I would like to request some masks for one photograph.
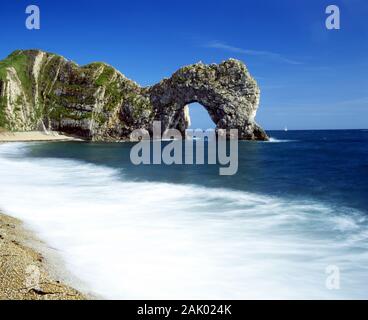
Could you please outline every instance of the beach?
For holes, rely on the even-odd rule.
[[[19,220],[6,215],[0,212],[0,299],[23,300],[81,300],[86,299],[86,296],[65,284],[60,281],[56,269],[49,265],[42,252],[47,252],[47,246],[31,233],[23,227],[23,223]],[[26,132],[12,132],[2,131],[0,134],[0,143],[13,142],[60,141],[73,141],[77,139],[67,136],[54,132],[45,133],[40,131]]]
[[[63,283],[51,268],[43,253],[36,249],[45,245],[30,232],[24,228],[21,221],[0,213],[0,300],[85,300],[86,296],[74,289]]]
[[[36,131],[22,132],[18,132],[0,131],[0,143],[5,142],[26,142],[49,141],[80,141],[80,139],[55,132],[52,131],[48,132]]]
[[[6,215],[0,212],[0,300],[85,300],[87,296],[67,285],[63,283],[60,270],[50,263],[51,257],[50,249],[34,235],[24,227],[22,221]],[[0,143],[15,142],[60,141],[75,141],[79,139],[54,132],[47,133],[39,131],[27,132],[12,132],[2,131],[0,134]],[[53,260],[58,260],[55,255]]]

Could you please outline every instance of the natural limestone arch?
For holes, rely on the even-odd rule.
[[[141,129],[151,131],[155,120],[162,121],[162,129],[179,129],[183,134],[189,125],[189,115],[186,105],[197,102],[205,108],[218,129],[239,129],[239,139],[252,140],[268,140],[267,134],[255,123],[255,116],[259,103],[260,91],[256,81],[252,78],[244,64],[237,60],[231,59],[219,64],[206,65],[199,63],[181,68],[169,78],[149,87],[141,87],[111,66],[104,63],[93,63],[81,66],[58,55],[37,50],[16,50],[0,63],[0,128],[15,131],[28,131],[40,129],[40,125],[50,131],[57,131],[94,141],[127,141],[134,130]]]
[[[184,132],[188,128],[189,120],[188,105],[195,102],[199,103],[204,107],[215,124],[217,129],[239,129],[239,139],[256,140],[266,140],[268,135],[254,121],[260,98],[260,91],[256,81],[252,78],[244,64],[238,60],[230,59],[218,65],[216,64],[207,65],[199,63],[181,68],[168,79],[163,80],[149,89],[150,100],[155,114],[155,120],[161,121],[162,125],[162,130],[174,128]]]

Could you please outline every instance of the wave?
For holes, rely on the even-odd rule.
[[[270,143],[284,143],[291,142],[295,142],[298,140],[291,140],[283,139],[279,139],[271,137],[268,139],[270,140],[265,142]]]
[[[295,201],[227,189],[214,189],[190,185],[128,181],[119,170],[72,160],[28,158],[26,152],[31,145],[19,144],[0,144],[0,206],[5,212],[21,219],[47,243],[58,250],[70,271],[89,286],[92,292],[107,298],[116,299],[260,299],[368,298],[365,286],[368,280],[368,231],[366,218],[363,213],[347,208],[336,208],[314,201]],[[325,270],[328,265],[337,265],[341,271],[342,290],[328,290],[325,285],[326,276]]]

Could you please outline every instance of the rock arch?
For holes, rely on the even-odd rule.
[[[239,139],[256,140],[268,140],[267,136],[263,129],[258,126],[254,120],[259,103],[260,97],[260,91],[256,81],[252,78],[244,64],[238,60],[230,59],[218,65],[216,64],[207,65],[199,63],[181,68],[169,78],[163,80],[149,89],[149,96],[153,108],[155,120],[161,121],[163,130],[171,128],[175,128],[183,132],[188,128],[188,120],[189,114],[186,106],[195,102],[199,103],[205,108],[218,129],[239,129]]]
[[[237,60],[231,59],[219,64],[206,65],[199,63],[181,68],[169,78],[149,87],[141,87],[108,64],[96,62],[82,67],[58,55],[37,50],[16,50],[0,63],[0,127],[10,130],[36,130],[42,122],[47,129],[75,135],[92,141],[122,141],[129,140],[130,134],[136,129],[152,130],[153,121],[161,120],[163,129],[178,129],[183,133],[187,127],[189,114],[186,105],[197,101],[205,108],[218,129],[239,129],[239,139],[256,140],[268,140],[267,134],[255,123],[255,116],[259,103],[260,91],[256,81],[252,78],[244,64]]]

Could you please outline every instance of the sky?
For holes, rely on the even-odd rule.
[[[256,79],[261,89],[261,103],[255,120],[267,130],[288,129],[368,129],[368,1],[364,0],[210,0],[188,0],[184,1],[166,0],[103,0],[71,0],[61,1],[39,0],[2,0],[0,6],[1,29],[0,60],[16,49],[39,49],[60,54],[81,65],[96,61],[103,61],[115,67],[128,77],[145,86],[153,84],[170,75],[180,67],[200,61],[207,63],[218,63],[229,58],[241,59]],[[41,30],[29,30],[25,27],[26,7],[31,4],[39,6],[41,14]],[[191,108],[192,127],[205,128],[213,126],[207,113],[202,106],[194,104]],[[325,12],[327,6],[333,4],[339,6],[341,19],[340,30],[328,30],[324,24],[328,16]]]

